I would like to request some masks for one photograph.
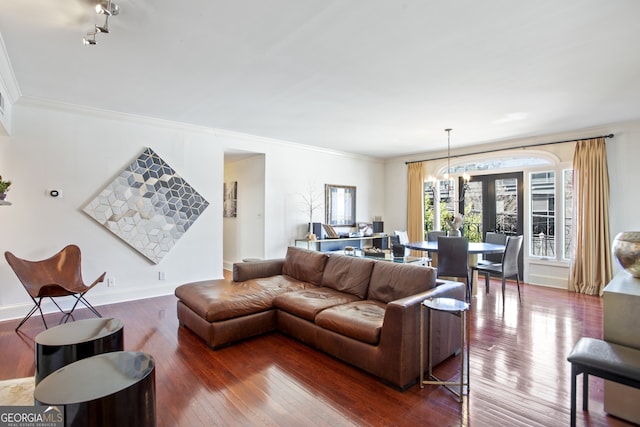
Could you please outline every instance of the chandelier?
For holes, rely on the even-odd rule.
[[[450,134],[452,130],[451,128],[446,128],[444,132],[447,132],[447,168],[441,179],[431,176],[426,180],[430,183],[428,189],[431,191],[434,201],[442,200],[447,201],[451,198],[450,194],[455,190],[455,180],[452,174],[451,163],[451,153]],[[468,188],[468,184],[470,177],[467,173],[461,174],[461,182],[460,197],[457,201],[454,197],[454,202],[460,202],[464,200],[465,193]]]

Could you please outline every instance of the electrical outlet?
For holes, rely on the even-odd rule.
[[[107,279],[107,287],[114,287],[115,285],[115,279],[110,277],[108,278]]]
[[[161,271],[158,274],[158,280],[164,280],[166,279],[165,272]]]

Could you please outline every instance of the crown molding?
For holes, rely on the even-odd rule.
[[[85,115],[107,119],[157,127],[163,127],[175,130],[208,134],[221,138],[226,138],[287,148],[291,148],[353,159],[383,163],[383,159],[374,157],[328,149],[289,141],[255,135],[234,131],[191,124],[115,111],[39,98],[23,96],[18,99],[17,105],[32,107]]]

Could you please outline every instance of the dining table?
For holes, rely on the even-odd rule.
[[[475,295],[478,281],[477,272],[476,270],[471,269],[471,267],[478,265],[478,256],[485,254],[495,254],[504,253],[506,246],[499,244],[483,242],[469,242],[468,256],[469,262],[469,266],[471,270],[472,292],[471,290],[472,295]],[[438,250],[438,243],[435,239],[434,241],[423,241],[411,242],[404,244],[405,247],[414,250],[427,252],[437,254]],[[437,255],[432,255],[432,266],[437,267]]]
[[[503,253],[506,247],[505,245],[482,242],[469,242],[469,255],[490,254]],[[410,242],[403,245],[409,249],[430,252],[438,252],[438,241],[420,241],[418,242]]]

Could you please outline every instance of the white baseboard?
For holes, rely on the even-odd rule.
[[[158,287],[158,286],[149,289],[139,288],[127,291],[105,293],[92,295],[88,293],[85,298],[95,307],[100,311],[99,306],[104,305],[148,298],[169,295],[174,293],[176,286],[175,284],[166,284],[168,285]],[[28,303],[18,304],[6,306],[0,308],[0,321],[18,319],[22,319],[29,311],[33,306],[33,302],[29,301]],[[72,297],[66,297],[62,298],[57,298],[56,301],[63,309],[67,310],[71,308],[76,300]],[[46,314],[59,312],[57,308],[48,298],[42,302],[42,311]],[[75,310],[86,309],[82,303],[79,303]],[[39,316],[38,312],[32,316]]]

